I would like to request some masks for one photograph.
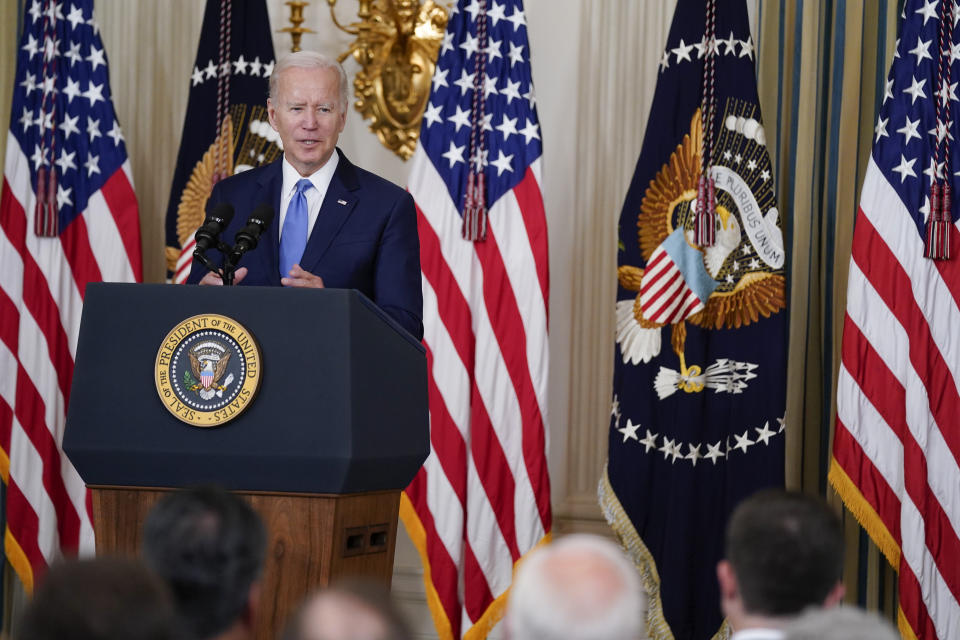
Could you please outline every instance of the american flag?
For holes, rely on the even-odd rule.
[[[401,515],[423,558],[428,599],[440,638],[483,638],[501,615],[515,562],[549,535],[551,524],[549,482],[545,453],[548,280],[547,234],[541,189],[541,139],[533,93],[527,28],[521,0],[460,1],[451,13],[440,51],[418,146],[413,157],[409,188],[417,204],[423,278],[425,342],[427,348],[432,452],[403,497]],[[486,217],[486,238],[474,242],[463,237],[463,214],[467,206],[471,167],[481,170]]]
[[[84,484],[61,449],[85,285],[95,281],[138,281],[142,279],[138,212],[124,140],[112,105],[106,58],[90,0],[32,0],[26,8],[18,55],[0,210],[0,444],[3,453],[0,466],[7,489],[6,556],[28,590],[57,555],[93,552],[90,500]]]
[[[956,63],[960,55],[959,9],[951,2],[912,0],[905,3],[895,56],[885,86],[856,221],[851,258],[838,385],[837,416],[830,481],[898,572],[900,628],[905,638],[960,638],[960,466],[960,387],[960,341],[954,336],[960,328],[960,244],[954,223],[948,226],[953,256],[947,260],[931,260],[924,256],[927,219],[930,215],[931,182],[935,176],[948,180],[957,195],[960,154],[954,154],[959,110]],[[946,135],[945,147],[935,158],[935,147]],[[949,220],[958,218],[955,194]]]

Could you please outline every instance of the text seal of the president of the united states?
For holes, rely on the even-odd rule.
[[[168,333],[158,350],[155,367],[155,381],[160,400],[169,411],[181,421],[199,427],[209,427],[222,425],[239,416],[250,404],[256,395],[262,375],[260,349],[253,336],[241,325],[231,318],[216,314],[201,314],[183,320]]]

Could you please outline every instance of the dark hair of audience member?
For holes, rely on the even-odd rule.
[[[379,618],[385,630],[385,635],[363,640],[410,640],[412,635],[408,624],[392,600],[388,591],[384,585],[365,578],[354,577],[339,581],[329,587],[307,597],[288,621],[280,640],[315,640],[310,632],[314,630],[304,628],[305,616],[311,606],[323,598],[342,598],[351,600],[363,606],[371,614]]]
[[[16,640],[172,640],[184,637],[168,591],[164,585],[137,560],[104,557],[96,559],[64,561],[53,565],[41,581],[16,630]]]
[[[822,500],[796,492],[768,490],[758,493],[745,500],[735,509],[727,528],[726,557],[733,567],[745,609],[751,613],[775,616],[795,615],[811,605],[821,605],[841,579],[844,547],[840,520]]]
[[[224,490],[214,487],[198,487],[172,493],[162,499],[149,513],[144,526],[142,553],[147,564],[169,585],[179,612],[189,630],[199,639],[211,638],[227,629],[245,613],[252,584],[261,576],[265,557],[266,533],[261,519],[245,501]]]

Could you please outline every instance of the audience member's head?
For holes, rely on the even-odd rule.
[[[297,613],[292,616],[282,640],[408,640],[412,637],[409,628],[391,600],[388,592],[382,585],[357,579],[340,582],[307,598]]]
[[[165,586],[138,561],[115,558],[99,558],[90,560],[68,561],[53,565],[40,584],[24,613],[16,635],[17,640],[172,640],[182,638],[173,605]]]
[[[727,558],[719,563],[717,569],[723,612],[735,630],[758,627],[780,627],[808,607],[827,607],[838,604],[845,590],[841,582],[844,546],[841,525],[836,515],[822,500],[796,492],[766,489],[743,501],[734,511],[727,526],[725,553]]]
[[[567,536],[533,551],[520,563],[512,584],[505,621],[507,637],[511,640],[634,640],[645,636],[643,631],[646,614],[646,597],[636,568],[616,544],[601,537],[579,534]]]
[[[240,498],[221,489],[210,487],[200,487],[172,493],[162,499],[150,512],[145,522],[142,553],[146,562],[169,586],[185,626],[200,640],[229,635],[246,636],[252,632],[259,594],[259,581],[264,564],[266,536],[262,521],[249,505]]]
[[[875,614],[853,607],[842,607],[827,609],[811,609],[785,627],[784,640],[899,640],[900,636],[892,625]]]

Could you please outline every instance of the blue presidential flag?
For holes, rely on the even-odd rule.
[[[274,66],[274,50],[265,0],[207,0],[195,64],[189,77],[190,91],[177,163],[172,183],[166,219],[166,254],[168,275],[176,284],[185,282],[191,270],[194,234],[204,219],[206,202],[215,183],[224,177],[271,162],[281,156],[279,137],[269,124],[266,107],[269,78]]]
[[[783,485],[786,338],[787,334],[784,219],[777,207],[765,129],[760,112],[755,77],[755,49],[743,0],[679,0],[666,46],[659,63],[659,78],[643,146],[620,217],[616,349],[607,472],[600,484],[600,500],[608,519],[640,567],[650,599],[648,627],[652,638],[707,640],[723,629],[715,569],[723,554],[723,533],[729,513],[740,500],[761,488]]]

